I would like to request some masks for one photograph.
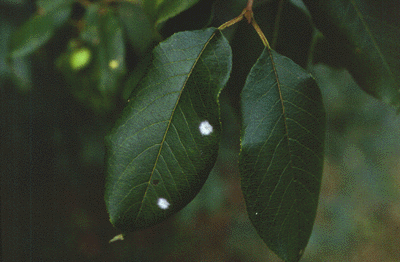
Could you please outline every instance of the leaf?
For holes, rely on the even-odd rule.
[[[83,40],[95,46],[99,44],[100,42],[100,16],[99,12],[100,8],[100,5],[94,3],[89,5],[86,9],[86,10],[85,14],[83,18],[84,26],[79,36]]]
[[[231,51],[227,41],[218,30],[211,28],[203,31],[183,32],[176,34],[155,48],[153,55],[153,61],[147,74],[140,82],[135,94],[107,139],[107,179],[105,200],[112,224],[124,231],[135,230],[153,225],[165,219],[180,210],[194,198],[204,183],[216,160],[221,129],[219,118],[218,96],[228,79],[231,68]]]
[[[84,18],[85,26],[80,35],[81,39],[95,46],[96,54],[95,70],[97,71],[96,81],[98,81],[97,88],[104,97],[115,95],[119,88],[119,81],[126,71],[125,62],[125,45],[122,27],[119,20],[112,11],[108,10],[104,13],[99,12],[100,5],[93,4],[89,6]]]
[[[384,101],[397,107],[400,106],[400,28],[400,21],[398,17],[400,10],[399,6],[396,1],[382,0],[378,1],[374,0],[304,0],[305,3],[309,9],[316,25],[328,39],[332,44],[331,52],[333,52],[333,57],[340,56],[344,58],[343,64],[350,72],[360,86],[368,93]]]
[[[214,10],[216,8],[213,4],[217,1],[213,0],[202,0],[194,4],[185,10],[167,20],[160,25],[157,29],[160,34],[165,37],[169,36],[176,32],[191,30],[198,30],[210,27],[214,17]],[[181,21],[185,21],[184,23]]]
[[[105,115],[115,110],[115,101],[116,95],[111,88],[102,89],[104,92],[99,92],[102,74],[108,74],[108,72],[101,72],[101,61],[98,59],[107,59],[103,57],[99,57],[99,50],[95,48],[75,45],[70,45],[70,48],[65,52],[59,56],[56,63],[57,67],[63,75],[65,82],[70,88],[71,93],[75,96],[75,98],[85,106],[94,111],[98,115]],[[82,50],[85,52],[87,51],[91,53],[93,52],[93,58],[90,58],[89,64],[86,65],[82,68],[74,68],[71,62],[71,60],[77,52],[81,52]]]
[[[249,217],[260,236],[272,251],[286,261],[298,261],[306,246],[311,233],[316,212],[322,172],[325,116],[320,92],[313,78],[291,60],[271,50],[264,49],[263,53],[250,71],[241,95],[242,116],[241,149],[239,161],[239,166],[242,179],[241,184]]]
[[[144,54],[154,39],[154,34],[152,26],[142,7],[138,5],[127,2],[121,2],[118,6],[118,14],[121,24],[124,26],[127,36],[136,52],[140,54]]]
[[[48,12],[66,5],[70,5],[74,3],[76,1],[74,0],[38,0],[36,3],[39,9],[44,9],[40,11]]]
[[[144,0],[144,8],[147,13],[152,17],[156,25],[162,23],[184,11],[188,9],[200,0]]]
[[[124,72],[125,68],[125,46],[122,27],[119,21],[112,11],[108,13],[101,17],[101,38],[100,45],[104,45],[106,50],[106,56],[108,60],[108,67],[113,71],[120,73]]]
[[[274,11],[274,19],[277,19],[276,16],[280,15],[280,19],[279,26],[276,26],[276,44],[276,51],[284,56],[289,57],[297,64],[305,68],[307,67],[308,57],[312,38],[313,30],[309,16],[302,10],[290,1],[283,2],[282,12],[277,11],[276,15]],[[279,5],[278,1],[272,3],[272,5]]]
[[[24,24],[20,27],[12,37],[10,43],[10,53],[12,58],[20,57],[25,56],[33,52],[39,48],[43,45],[52,37],[55,30],[60,26],[66,22],[70,15],[72,10],[72,5],[65,4],[41,15],[36,15],[32,17]]]

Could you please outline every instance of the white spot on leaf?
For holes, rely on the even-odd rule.
[[[171,205],[170,204],[165,198],[158,198],[157,202],[157,206],[158,204],[159,208],[164,209],[169,209],[167,208]]]
[[[199,126],[200,133],[203,135],[209,135],[213,132],[213,128],[210,123],[206,120],[202,122],[201,122]]]

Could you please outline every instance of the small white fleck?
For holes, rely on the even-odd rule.
[[[258,212],[256,212],[255,215],[258,215]]]
[[[170,204],[165,198],[158,198],[157,202],[157,206],[158,204],[159,208],[164,209],[169,209],[167,208],[171,205]]]
[[[199,126],[200,133],[203,135],[209,135],[213,132],[213,128],[210,123],[206,120],[202,122],[201,122]]]

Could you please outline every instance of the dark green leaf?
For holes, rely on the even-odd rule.
[[[118,7],[118,15],[120,19],[121,23],[124,27],[127,35],[133,47],[138,54],[143,54],[147,50],[154,39],[154,29],[148,18],[140,5],[134,4],[127,2],[121,2]]]
[[[183,31],[194,30],[198,30],[209,27],[212,23],[214,16],[214,9],[219,7],[213,7],[216,0],[202,0],[175,16],[162,23],[162,25],[158,27],[160,34],[165,37],[169,36],[177,32]],[[219,25],[223,21],[214,23]],[[224,33],[228,40],[228,36]]]
[[[14,58],[24,56],[29,54],[33,52],[39,48],[43,45],[52,37],[55,30],[65,22],[66,22],[69,17],[72,10],[71,5],[65,4],[57,8],[45,13],[40,15],[36,15],[30,18],[25,24],[21,26],[18,30],[12,37],[10,43],[10,49],[11,57]]]
[[[400,106],[400,28],[400,20],[398,16],[400,12],[400,6],[397,1],[384,0],[304,0],[311,13],[314,21],[317,26],[332,44],[332,57],[339,56],[344,58],[342,62],[350,72],[358,83],[365,91],[382,100],[398,107]]]
[[[242,187],[249,217],[261,237],[271,250],[286,261],[297,261],[301,256],[308,242],[312,229],[317,207],[322,171],[325,116],[320,92],[313,78],[291,60],[278,54],[274,51],[265,49],[260,57],[250,72],[241,95],[242,116],[243,120],[241,138],[241,150],[239,164],[242,181]]]
[[[276,48],[272,47],[274,49],[279,53],[293,60],[297,64],[306,69],[308,61],[308,56],[311,44],[313,29],[311,25],[310,17],[302,10],[291,2],[289,1],[284,1],[281,13],[274,14],[274,18],[277,19],[276,16],[280,15],[280,19],[278,24],[274,20],[274,31],[273,38],[276,42]]]
[[[219,119],[218,96],[228,79],[231,68],[231,51],[227,41],[218,30],[211,28],[203,31],[184,32],[176,34],[158,46],[153,53],[153,62],[144,79],[140,81],[138,88],[107,140],[107,166],[106,203],[112,224],[123,230],[133,230],[153,225],[161,221],[180,210],[194,198],[204,183],[216,160],[221,129]]]
[[[144,0],[144,6],[145,10],[153,19],[155,24],[159,24],[166,21],[171,18],[186,10],[198,2],[200,0]]]

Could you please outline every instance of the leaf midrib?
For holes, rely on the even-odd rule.
[[[285,127],[285,134],[289,150],[290,156],[290,166],[292,167],[291,162],[292,164],[292,159],[291,161],[292,156],[292,152],[291,147],[289,141],[289,131],[287,123],[287,118],[285,109],[283,95],[282,97],[281,85],[279,77],[275,64],[272,52],[272,49],[271,49],[267,47],[271,61],[271,62],[274,72],[276,80],[282,108],[282,113],[284,121]]]
[[[276,79],[279,94],[282,107],[282,113],[284,121],[285,127],[285,138],[287,142],[290,158],[288,165],[292,169],[294,169],[293,163],[292,159],[294,154],[293,155],[292,149],[290,145],[289,130],[287,122],[287,114],[285,109],[284,100],[282,95],[281,84],[277,70],[274,60],[272,52],[272,51],[273,50],[268,48],[268,50],[272,64],[272,65]],[[276,218],[279,212],[282,205],[283,199],[281,199],[277,213],[275,214],[275,218]],[[285,195],[287,190],[290,185],[294,180],[292,177],[291,180],[289,184],[286,188],[284,193],[283,196]],[[293,204],[297,202],[298,197],[297,196],[297,190],[295,190],[296,198]],[[285,217],[285,221],[286,220],[289,214],[288,213]],[[284,221],[281,225],[281,228],[284,224]],[[282,232],[280,228],[279,232]],[[297,210],[297,207],[294,208]],[[279,174],[282,176],[283,172],[282,174]],[[276,187],[274,190],[275,191]]]

